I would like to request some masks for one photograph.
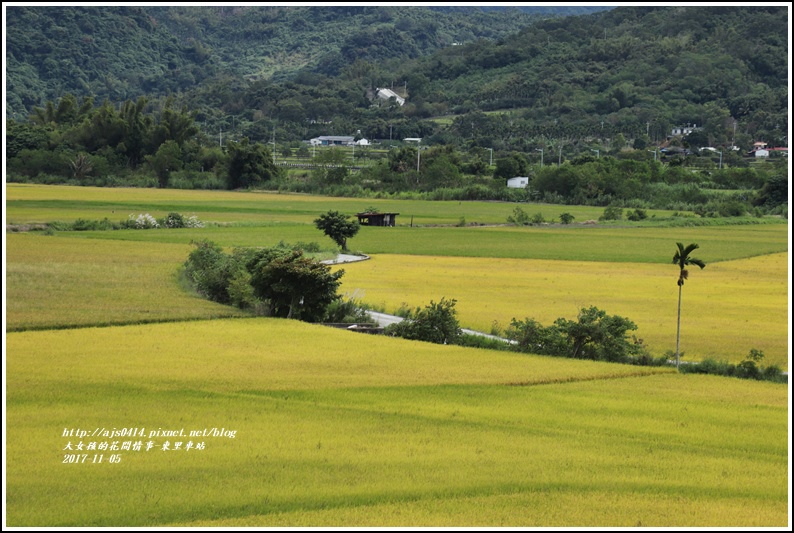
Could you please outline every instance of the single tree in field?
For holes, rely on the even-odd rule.
[[[336,243],[340,246],[343,252],[348,250],[346,243],[348,238],[352,238],[359,230],[360,226],[358,220],[347,220],[347,217],[337,211],[329,211],[318,218],[314,220],[315,226],[322,231]]]
[[[685,268],[690,265],[696,265],[702,269],[707,265],[702,260],[689,256],[696,249],[700,246],[694,243],[684,247],[682,243],[676,243],[678,249],[673,258],[673,264],[677,264],[680,269],[679,277],[677,282],[679,289],[677,326],[676,349],[676,368],[679,368],[680,350],[680,333],[681,311],[682,289],[685,280],[688,279],[688,270]]]

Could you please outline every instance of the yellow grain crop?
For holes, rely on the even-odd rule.
[[[177,280],[177,269],[186,259],[192,247],[185,245],[75,238],[27,233],[6,235],[7,271],[6,279],[8,328],[55,327],[182,319],[207,318],[223,316],[244,316],[241,311],[206,300],[181,289]]]
[[[411,309],[445,297],[456,300],[461,326],[488,332],[496,320],[503,329],[514,319],[532,318],[547,326],[560,317],[574,320],[581,307],[596,306],[609,314],[628,317],[638,325],[637,334],[656,356],[675,349],[678,288],[676,284],[678,271],[675,265],[478,258],[429,257],[398,255],[378,255],[368,261],[346,265],[341,289],[349,295],[391,312],[405,304]],[[708,264],[704,270],[694,269],[683,290],[681,344],[686,359],[697,360],[708,357],[738,362],[753,348],[764,351],[766,364],[787,365],[788,342],[787,293],[787,254],[773,254],[754,258]]]

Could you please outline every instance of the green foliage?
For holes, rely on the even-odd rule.
[[[371,319],[364,308],[362,303],[352,299],[345,300],[341,298],[332,302],[327,306],[325,315],[323,319],[323,322],[348,324],[361,323],[370,323]]]
[[[754,205],[763,205],[769,207],[775,207],[788,202],[789,177],[782,175],[776,175],[767,179],[764,183],[753,202]]]
[[[641,341],[634,337],[628,338],[629,332],[637,329],[636,324],[627,318],[615,315],[611,316],[593,306],[581,309],[575,321],[559,318],[551,326],[545,327],[533,319],[527,318],[520,320],[513,318],[505,333],[506,337],[513,342],[513,348],[518,351],[537,354],[637,364],[657,364],[648,354]]]
[[[648,218],[646,210],[638,208],[627,213],[626,218],[631,221],[639,221],[644,220]]]
[[[259,249],[235,249],[232,254],[226,254],[219,245],[207,240],[192,242],[196,247],[190,254],[185,264],[185,276],[193,283],[199,293],[211,300],[255,311],[270,316],[298,319],[313,322],[322,320],[326,315],[328,306],[340,298],[337,292],[344,270],[332,272],[329,266],[304,256],[302,250],[285,245]]]
[[[613,206],[605,208],[603,214],[599,218],[599,220],[604,221],[617,220],[621,220],[623,216],[623,209],[619,207]]]
[[[146,156],[146,161],[156,173],[158,180],[158,186],[161,188],[168,188],[171,172],[182,168],[182,151],[179,145],[173,140],[167,140],[162,144],[154,155]]]
[[[575,218],[575,216],[567,212],[565,212],[559,215],[562,224],[567,224],[565,225],[572,223]]]
[[[190,241],[196,247],[189,255],[185,265],[185,274],[195,285],[197,292],[210,300],[226,304],[231,303],[231,297],[228,290],[231,280],[237,276],[244,267],[232,257],[224,253],[220,246],[208,240]]]
[[[269,303],[269,316],[298,319],[311,322],[320,321],[325,315],[327,306],[341,297],[336,293],[345,270],[339,270],[332,273],[330,266],[324,264],[303,256],[302,251],[293,251],[287,254],[277,256],[272,259],[262,259],[253,266],[250,282],[253,288],[254,295]]]
[[[702,260],[689,256],[693,251],[699,248],[699,244],[692,243],[684,247],[682,243],[676,243],[677,249],[672,261],[674,264],[678,265],[680,269],[679,278],[677,284],[681,287],[688,278],[688,271],[686,267],[690,265],[696,265],[702,269],[707,265]]]
[[[185,221],[184,217],[180,214],[176,212],[170,212],[165,218],[163,222],[163,226],[170,228],[181,228],[185,227]]]
[[[417,149],[411,146],[405,146],[398,149],[393,149],[388,152],[388,167],[392,172],[403,173],[416,168],[418,156],[417,155]]]
[[[240,142],[229,142],[228,147],[228,180],[227,185],[228,189],[250,188],[281,177],[283,171],[274,165],[271,151],[260,143],[250,143],[246,137]]]
[[[331,210],[315,219],[314,223],[317,228],[322,231],[338,245],[341,247],[342,251],[347,251],[347,239],[351,238],[358,233],[360,226],[357,220],[347,220],[347,217],[337,211]]]
[[[401,337],[411,340],[417,340],[439,344],[456,344],[461,334],[460,326],[456,317],[457,312],[454,308],[456,300],[448,300],[442,297],[441,301],[437,303],[431,300],[430,304],[403,321],[389,326],[385,328],[384,334]]]
[[[8,10],[8,181],[148,186],[154,183],[182,188],[257,187],[358,196],[421,191],[446,199],[539,200],[554,203],[606,206],[641,200],[645,207],[692,210],[701,205],[704,216],[736,216],[754,202],[767,213],[787,201],[784,161],[749,165],[738,153],[724,148],[731,141],[748,151],[755,139],[783,146],[788,128],[787,29],[783,7],[620,7],[595,16],[535,20],[532,30],[520,30],[530,19],[519,12],[460,13],[416,7],[409,15],[381,6],[362,9],[253,7],[236,10],[209,7],[45,8],[16,6]],[[420,170],[415,147],[387,141],[394,153],[351,177],[331,168],[311,183],[284,180],[285,174],[270,164],[269,141],[291,146],[316,135],[359,133],[371,139],[423,138]],[[707,157],[654,158],[646,149],[666,138],[671,128],[690,121],[703,125],[685,142],[723,147],[723,170]],[[498,153],[496,176],[530,175],[527,154],[537,163],[537,150],[544,150],[546,166],[534,170],[531,192],[506,192],[481,179],[487,171],[485,146]],[[370,99],[376,87],[389,83],[408,100],[405,106]],[[765,191],[726,202],[718,202],[712,189],[757,189],[766,183]],[[348,150],[320,150],[316,162],[331,165],[350,162]],[[227,132],[262,146],[243,157],[228,141]],[[169,140],[182,150],[163,163],[156,156]],[[229,155],[217,147],[221,130]],[[593,26],[605,34],[593,40]],[[688,165],[708,165],[693,173]],[[309,157],[304,144],[297,155]],[[552,165],[558,159],[577,163]],[[314,45],[321,34],[324,47]]]
[[[719,361],[709,357],[698,363],[681,365],[679,369],[680,373],[708,374],[719,375],[744,379],[764,380],[781,383],[787,383],[787,376],[782,373],[779,367],[775,365],[762,366],[758,365],[765,357],[763,351],[751,349],[746,359],[737,364],[733,364],[726,361]]]
[[[519,226],[528,225],[531,223],[529,215],[520,207],[514,207],[513,214],[507,217],[507,222],[514,225]]]
[[[573,321],[560,318],[554,324],[558,331],[567,337],[568,353],[570,357],[606,361],[623,362],[640,355],[643,351],[641,343],[629,341],[626,337],[629,331],[636,330],[637,326],[629,319],[615,315],[609,316],[603,311],[595,307],[581,309],[577,320]]]
[[[546,220],[542,213],[539,212],[535,214],[530,218],[530,223],[534,225],[542,224],[546,224]]]

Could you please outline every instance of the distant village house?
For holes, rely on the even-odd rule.
[[[369,146],[370,142],[366,139],[363,138],[356,141],[353,136],[320,136],[307,141],[303,141],[311,145],[316,146]]]
[[[507,188],[526,188],[529,183],[529,177],[514,177],[507,180]]]
[[[405,103],[405,99],[401,97],[391,90],[386,88],[377,88],[377,97],[384,100],[387,100],[393,97],[401,107]]]
[[[692,125],[687,125],[686,127],[682,126],[678,127],[673,127],[672,130],[671,136],[685,136],[689,134],[698,129],[696,124]]]

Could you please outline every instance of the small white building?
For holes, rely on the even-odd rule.
[[[397,102],[400,106],[404,105],[405,99],[401,97],[391,90],[386,88],[377,88],[377,97],[384,100],[388,100],[390,98],[394,97]]]
[[[349,146],[353,145],[355,141],[353,136],[319,136],[321,137],[314,138],[309,141],[309,145],[318,145],[327,146],[331,145],[342,146]]]
[[[526,188],[529,183],[529,177],[514,177],[507,180],[507,188]]]
[[[682,126],[678,127],[672,127],[672,136],[684,136],[688,135],[694,131],[699,129],[696,124],[692,125],[687,125],[686,127]]]
[[[758,150],[753,151],[754,157],[758,158],[763,157],[769,157],[769,150],[767,149],[758,149]]]
[[[372,143],[365,138],[363,138],[356,141],[355,140],[355,144],[359,146],[368,146]]]

